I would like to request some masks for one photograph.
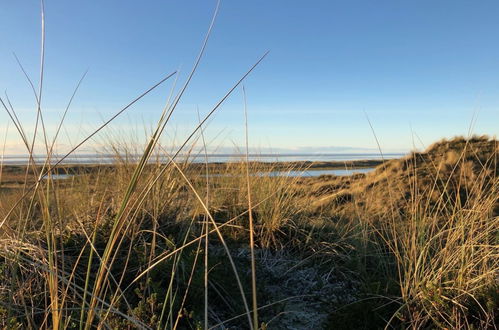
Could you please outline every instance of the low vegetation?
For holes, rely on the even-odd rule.
[[[112,166],[58,166],[52,173],[70,173],[63,180],[49,175],[40,181],[41,167],[3,167],[0,185],[0,318],[2,328],[176,328],[180,329],[219,328],[305,329],[310,328],[359,329],[366,328],[495,328],[499,301],[499,216],[498,141],[484,136],[440,141],[423,152],[415,152],[403,158],[382,162],[370,173],[342,177],[326,176],[316,178],[261,175],[277,169],[283,170],[283,164],[236,161],[224,164],[206,164],[153,162],[137,163],[118,157]],[[287,170],[303,170],[311,164],[288,164]],[[256,269],[256,290],[252,289],[252,259]],[[257,314],[252,307],[252,300],[258,304]]]

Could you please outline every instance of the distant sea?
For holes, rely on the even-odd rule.
[[[404,157],[403,153],[387,153],[382,156],[378,153],[337,153],[333,154],[249,154],[249,161],[274,162],[311,161],[329,162],[334,161],[371,160],[390,159]],[[111,164],[115,162],[120,158],[131,162],[138,161],[141,155],[122,155],[118,156],[114,155],[96,154],[81,154],[79,155],[73,155],[69,156],[62,161],[62,164]],[[207,157],[209,163],[222,163],[241,160],[245,160],[245,154],[210,154]],[[0,155],[0,160],[5,165],[23,165],[27,164],[29,160],[28,156],[22,155],[7,155],[2,157]],[[204,154],[200,153],[195,155],[178,155],[176,158],[177,161],[205,162],[205,158]],[[166,162],[170,159],[163,155],[155,155],[151,157],[151,162],[161,161]],[[36,163],[43,164],[45,160],[45,156],[37,155],[33,157]],[[50,162],[53,164],[63,157],[63,155],[53,155]]]

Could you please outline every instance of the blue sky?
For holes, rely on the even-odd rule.
[[[366,117],[366,112],[385,151],[411,150],[415,133],[417,146],[427,145],[441,138],[467,134],[474,112],[478,115],[474,133],[496,135],[499,129],[499,3],[494,1],[260,1],[222,1],[219,15],[204,58],[165,135],[165,144],[174,144],[189,134],[197,121],[197,107],[202,115],[209,111],[240,76],[268,49],[271,53],[244,83],[247,91],[251,145],[258,148],[332,151],[331,146],[345,146],[364,149],[377,148]],[[53,132],[76,83],[85,70],[89,71],[70,111],[60,143],[68,146],[74,144],[136,96],[170,72],[180,68],[179,85],[184,81],[194,61],[208,27],[216,2],[203,0],[165,1],[80,1],[46,0],[46,64],[42,107],[49,133]],[[40,44],[40,10],[38,1],[1,1],[0,6],[0,90],[7,92],[25,128],[33,127],[35,115],[35,102],[29,87],[13,56],[14,51],[36,84],[38,80]],[[160,113],[173,84],[172,80],[140,102],[89,144],[97,146],[111,137],[141,141]],[[206,134],[215,146],[244,145],[243,96],[239,88],[210,122]],[[8,152],[16,152],[20,142],[3,110],[0,114],[0,140],[7,136]]]

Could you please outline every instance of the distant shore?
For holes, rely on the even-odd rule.
[[[349,170],[373,168],[383,163],[383,160],[375,159],[370,160],[327,161],[300,161],[278,162],[272,162],[250,161],[251,168],[266,168],[273,171],[302,170],[312,171],[318,170]],[[66,164],[60,165],[52,170],[52,174],[68,174],[72,175],[85,173],[88,174],[95,173],[104,170],[111,170],[117,166],[122,166],[118,164]],[[24,183],[27,165],[3,165],[1,172],[0,183],[4,187]],[[223,172],[228,166],[240,164],[242,162],[210,162],[208,165],[209,170],[213,173]],[[206,167],[206,163],[188,163],[188,169],[194,171],[203,171]],[[38,173],[42,170],[42,166],[37,164],[36,169]],[[33,170],[30,166],[28,173],[33,175]],[[130,166],[134,166],[131,162]]]
[[[352,169],[373,168],[383,163],[383,160],[373,159],[371,160],[359,160],[337,161],[295,161],[273,162],[249,161],[250,165],[259,165],[271,168],[275,170],[283,170],[292,168],[301,169],[317,170],[336,169]],[[100,169],[111,169],[122,164],[117,163],[115,164],[62,164],[53,169],[53,173],[60,174],[90,173]],[[2,171],[4,175],[11,173],[25,173],[27,165],[9,165],[2,166]],[[213,170],[221,169],[231,164],[239,164],[242,162],[209,162],[208,167]],[[205,169],[206,163],[189,163],[189,168],[196,169]],[[42,168],[41,165],[35,166],[39,172]],[[31,167],[28,173],[32,173]],[[128,164],[133,166],[133,163]]]

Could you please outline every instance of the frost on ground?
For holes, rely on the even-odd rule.
[[[355,301],[356,285],[355,281],[347,278],[340,272],[335,271],[334,267],[327,267],[313,258],[301,258],[291,254],[285,250],[272,251],[265,249],[255,250],[257,266],[257,285],[259,294],[259,321],[264,323],[267,329],[322,329],[327,327],[328,319],[332,311],[344,305]],[[249,249],[239,248],[232,251],[232,256],[237,264],[250,261]],[[240,328],[247,318],[240,318],[237,325],[233,323],[226,324],[227,328]],[[245,278],[250,278],[251,272],[244,273]],[[222,319],[220,313],[218,318]],[[217,251],[218,254],[224,251]]]

